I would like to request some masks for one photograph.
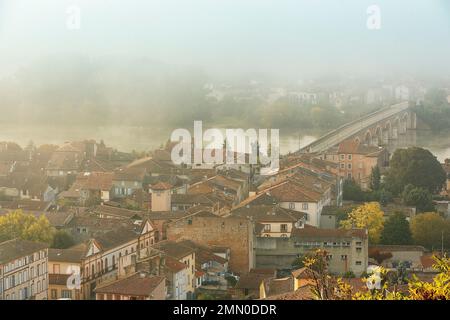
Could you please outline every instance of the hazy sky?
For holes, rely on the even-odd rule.
[[[210,72],[227,72],[234,73],[252,71],[286,73],[323,73],[328,71],[369,72],[386,70],[450,72],[450,1],[441,0],[220,0],[73,0],[0,0],[0,76],[11,73],[19,66],[26,65],[41,57],[77,54],[95,57],[112,57],[135,58],[146,57],[171,64],[199,66]],[[381,30],[369,30],[366,25],[368,5],[377,4],[381,10]],[[67,7],[77,5],[81,10],[81,30],[71,30],[66,27]]]

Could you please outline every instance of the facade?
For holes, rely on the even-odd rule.
[[[302,228],[297,228],[293,230],[290,238],[276,238],[258,237],[256,245],[256,264],[257,268],[290,268],[292,263],[296,258],[319,248],[325,250],[328,255],[329,270],[331,273],[342,274],[350,271],[357,275],[366,271],[368,264],[368,239],[366,230],[360,229],[344,230],[346,229],[320,229],[306,225]]]
[[[183,263],[176,259],[170,256],[165,256],[165,262],[164,271],[167,281],[167,295],[168,299],[175,300],[186,300],[188,296],[189,283],[189,277],[191,274],[190,270],[187,264]]]
[[[164,252],[166,256],[170,257],[187,266],[187,270],[183,272],[185,272],[187,276],[187,279],[185,287],[186,294],[188,297],[195,292],[195,251],[192,249],[179,243],[172,241],[165,240],[157,243],[154,247],[158,250]],[[179,286],[178,296],[182,295],[183,291],[183,286]],[[176,297],[177,290],[174,293],[172,290]],[[182,281],[184,279],[177,279]],[[170,265],[170,258],[169,263]],[[182,275],[179,276],[182,277]]]
[[[331,204],[332,194],[332,187],[330,183],[323,182],[319,183],[308,183],[303,178],[293,176],[276,185],[260,191],[260,194],[265,193],[274,198],[281,207],[287,209],[304,213],[305,215],[305,223],[314,226],[319,227],[323,207]]]
[[[151,197],[151,211],[171,211],[171,185],[167,183],[160,182],[150,187]]]
[[[81,260],[83,256],[83,251],[74,249],[49,249],[48,262],[49,283],[48,290],[48,300],[67,299],[80,300],[80,288],[77,283],[81,272]]]
[[[149,221],[145,221],[139,233],[126,228],[120,228],[114,231],[108,232],[88,241],[87,245],[85,245],[85,253],[81,265],[81,294],[84,299],[92,299],[95,297],[94,290],[100,283],[114,280],[118,277],[119,271],[122,267],[121,262],[125,259],[129,259],[131,264],[139,258],[144,258],[149,252],[151,247],[155,241],[155,230]]]
[[[386,167],[389,160],[389,156],[387,151],[385,148],[373,146],[365,145],[358,141],[346,140],[339,145],[337,153],[339,166],[339,175],[347,179],[352,179],[361,186],[362,189],[367,190],[370,186],[370,179],[373,168],[378,166],[380,168]]]
[[[48,262],[48,246],[44,244],[18,239],[14,239],[0,243],[0,300],[47,300],[48,276],[47,268]]]
[[[238,208],[232,211],[232,216],[244,217],[254,221],[262,227],[257,230],[257,236],[264,237],[290,237],[292,231],[294,227],[305,223],[305,214],[301,212],[296,211],[283,208],[277,205],[268,206],[266,205],[262,205],[258,206],[246,206]]]
[[[181,218],[168,224],[166,232],[167,239],[175,241],[186,240],[190,240],[200,245],[213,248],[216,247],[226,247],[230,249],[230,259],[228,265],[229,269],[233,272],[245,273],[254,268],[255,262],[254,248],[255,242],[255,229],[254,222],[250,221],[246,218],[234,217],[223,218],[212,214],[198,214]]]

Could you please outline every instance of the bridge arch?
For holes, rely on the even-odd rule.
[[[358,137],[357,137],[353,140],[359,144],[360,142],[361,144],[361,139]]]
[[[409,114],[408,113],[404,113],[401,118],[400,125],[400,133],[406,133],[407,130],[409,126],[410,120]]]
[[[392,125],[390,120],[388,120],[385,124],[384,135],[385,133],[385,141],[387,141],[392,138]]]
[[[400,119],[401,118],[397,117],[394,119],[393,126],[393,130],[392,128],[393,135],[392,135],[394,139],[397,139],[400,132],[401,122],[400,124]]]
[[[372,143],[372,134],[370,130],[367,130],[364,136],[364,140],[363,143],[367,145],[371,145]]]
[[[383,140],[383,130],[381,126],[377,126],[377,127],[375,131],[375,136],[374,138],[376,143],[373,144],[375,145],[381,146],[382,145],[384,141]]]

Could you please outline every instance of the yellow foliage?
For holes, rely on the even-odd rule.
[[[0,241],[5,241],[11,239],[18,238],[26,240],[50,243],[53,237],[54,231],[47,218],[43,214],[38,218],[31,214],[24,214],[22,210],[17,210],[0,217]]]
[[[380,239],[381,233],[384,227],[384,218],[383,220],[384,213],[381,209],[378,202],[370,202],[360,206],[356,208],[348,214],[348,219],[341,221],[341,227],[348,229],[355,228],[364,228],[368,229],[369,241],[372,243],[378,243]]]

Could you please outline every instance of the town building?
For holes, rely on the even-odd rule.
[[[18,239],[14,239],[0,243],[0,300],[47,300],[48,276],[47,266],[48,264],[48,245],[30,241]]]
[[[48,298],[50,300],[65,299],[78,300],[82,297],[80,295],[81,269],[81,262],[84,252],[79,249],[54,249],[50,248],[48,252],[48,271],[49,275]]]

